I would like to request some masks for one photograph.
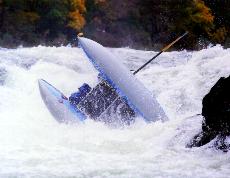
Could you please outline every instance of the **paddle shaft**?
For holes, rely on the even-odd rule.
[[[175,43],[188,34],[188,32],[186,32],[181,36],[179,37],[171,43],[165,47],[152,58],[147,62],[139,68],[133,73],[135,75],[136,74],[146,66],[150,63],[162,53],[169,49],[169,48],[175,44]]]

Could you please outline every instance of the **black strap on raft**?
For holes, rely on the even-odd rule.
[[[185,32],[184,34],[179,37],[171,43],[165,47],[158,53],[152,58],[147,62],[139,68],[133,73],[135,75],[136,74],[151,62],[156,58],[162,53],[169,49],[169,48],[175,44],[175,43],[188,34],[188,32]]]

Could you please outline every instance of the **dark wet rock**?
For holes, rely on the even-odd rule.
[[[226,140],[230,134],[230,76],[226,78],[220,78],[217,83],[213,86],[208,94],[203,98],[203,103],[202,114],[204,118],[202,125],[202,131],[194,137],[190,144],[187,146],[191,147],[195,146],[196,147],[202,146],[208,143],[215,138],[215,144],[214,142],[215,147],[224,151],[228,150],[229,146],[230,147]]]

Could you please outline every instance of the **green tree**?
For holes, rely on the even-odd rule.
[[[67,43],[67,39],[72,38],[73,32],[76,37],[76,31],[80,31],[83,27],[85,23],[84,17],[85,9],[85,0],[65,0],[61,1],[55,0],[21,0],[19,4],[17,0],[0,0],[0,33],[1,43],[11,43],[16,45],[21,44],[27,45],[31,45],[43,43],[48,44],[56,44]]]
[[[1,26],[2,39],[7,41],[7,38],[9,38],[15,42],[17,43],[23,39],[24,41],[28,41],[28,43],[34,43],[34,34],[36,29],[35,26],[40,17],[37,13],[32,11],[29,6],[28,1],[25,0],[18,4],[16,0],[4,0],[3,2],[2,0]]]

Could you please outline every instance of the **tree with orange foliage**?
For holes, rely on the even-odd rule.
[[[0,45],[3,44],[17,45],[21,44],[26,45],[39,44],[39,43],[51,45],[56,45],[65,44],[69,43],[76,33],[77,32],[81,31],[85,24],[84,14],[86,11],[85,4],[85,0],[63,0],[59,1],[55,0],[22,0],[19,4],[18,0],[0,0]]]
[[[187,37],[188,41],[189,41],[186,46],[190,48],[192,48],[200,44],[199,43],[199,42],[202,38],[202,40],[206,39],[211,40],[211,37],[210,32],[213,30],[214,26],[214,16],[210,8],[206,6],[203,0],[184,0],[183,2],[179,0],[175,1],[177,2],[172,3],[170,7],[168,8],[173,9],[171,13],[174,15],[170,17],[171,19],[170,23],[169,21],[170,27],[170,31],[172,31],[180,33],[183,31],[189,31],[189,37]],[[186,42],[183,43],[186,44]]]
[[[193,34],[197,32],[197,36],[200,32],[204,37],[206,37],[212,42],[216,43],[220,43],[224,42],[225,38],[226,38],[227,32],[226,28],[222,26],[223,27],[216,28],[216,24],[214,22],[214,18],[215,18],[210,8],[206,6],[203,0],[193,0],[193,6],[188,8],[187,9],[188,15],[189,15],[187,20],[189,21],[188,27],[193,27],[189,30],[191,30]]]
[[[208,5],[215,15],[214,19],[215,29],[215,30],[211,32],[212,38],[212,40],[216,43],[220,43],[228,47],[230,47],[230,12],[230,1],[208,0],[204,0],[207,5]]]
[[[213,27],[214,16],[212,14],[211,9],[206,6],[202,0],[193,0],[192,6],[186,8],[188,18],[186,19],[187,23],[185,23],[187,26],[187,28],[191,28],[191,29],[193,32],[195,28],[199,28],[199,30],[204,32],[207,34],[210,32]]]
[[[77,31],[79,31],[83,28],[85,24],[85,20],[84,16],[83,16],[86,11],[85,4],[85,0],[71,0],[69,1],[70,5],[70,12],[68,14],[69,19],[68,24],[67,26]]]

